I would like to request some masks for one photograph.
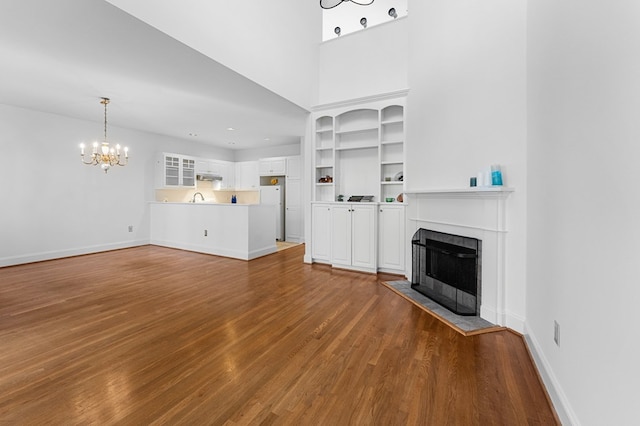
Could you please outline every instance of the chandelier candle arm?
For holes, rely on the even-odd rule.
[[[89,161],[85,161],[85,143],[80,144],[81,154],[81,159],[83,164],[92,165],[100,165],[106,174],[110,167],[118,165],[119,166],[125,166],[128,162],[128,147],[124,147],[124,162],[121,158],[121,147],[118,143],[115,148],[111,147],[110,146],[107,140],[107,105],[110,101],[109,98],[101,98],[100,102],[104,107],[104,140],[101,145],[99,152],[98,148],[99,144],[97,141],[93,142],[93,149]]]

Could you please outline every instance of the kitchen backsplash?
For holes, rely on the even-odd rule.
[[[236,195],[237,204],[258,204],[260,201],[259,191],[244,190],[244,191],[223,190],[203,189],[199,188],[197,189],[159,189],[155,191],[156,201],[175,202],[189,202],[193,199],[195,192],[201,192],[205,199],[204,202],[227,203],[231,203],[231,195]],[[198,195],[197,202],[201,202],[201,199]]]

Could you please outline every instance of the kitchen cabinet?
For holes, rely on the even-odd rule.
[[[259,172],[260,176],[282,176],[286,175],[286,158],[268,158],[259,160]]]
[[[302,186],[301,179],[289,178],[288,176],[285,181],[285,240],[289,242],[295,242],[299,243],[303,242],[303,220],[302,197]]]
[[[260,184],[259,165],[259,161],[244,161],[235,163],[235,189],[241,190],[246,189],[259,189]]]
[[[398,203],[389,203],[379,205],[378,220],[378,268],[384,272],[397,273],[405,274],[405,206]]]
[[[375,273],[377,269],[377,219],[376,204],[336,203],[331,206],[331,264],[335,266]]]
[[[301,179],[302,170],[301,158],[300,156],[291,156],[286,158],[286,179]]]
[[[165,153],[161,153],[156,160],[156,188],[195,188],[196,183],[195,168],[196,159],[192,157],[177,154]]]
[[[317,261],[325,263],[329,263],[331,259],[331,204],[325,203],[312,203],[312,240],[311,253],[313,261]]]
[[[222,181],[214,181],[214,189],[226,189],[234,187],[234,183],[235,167],[233,163],[219,160],[197,159],[196,162],[196,175],[201,174],[210,174],[222,177]]]

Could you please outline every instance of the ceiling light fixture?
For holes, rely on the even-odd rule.
[[[398,17],[396,16],[398,16],[396,11],[395,8],[390,8],[387,14],[395,19]]]
[[[95,141],[93,144],[93,150],[89,161],[85,161],[85,145],[83,142],[80,146],[81,150],[81,159],[84,164],[91,165],[100,165],[106,174],[110,167],[117,165],[120,166],[125,166],[128,162],[128,147],[124,147],[124,163],[121,158],[121,148],[118,143],[115,148],[110,147],[107,141],[107,106],[111,99],[102,97],[100,102],[104,107],[104,140],[101,145],[100,150],[98,150],[99,142]]]
[[[360,19],[360,24],[364,27],[362,28],[367,28],[367,21],[366,17],[364,17]]]
[[[355,4],[363,6],[366,6],[372,4],[374,0],[357,0],[359,1],[353,0],[320,0],[320,4],[321,8],[326,9],[330,9],[335,7],[339,5],[344,2],[350,1]]]

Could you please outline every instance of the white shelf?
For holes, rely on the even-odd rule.
[[[412,190],[408,190],[404,192],[410,194],[431,194],[464,193],[510,193],[515,191],[515,189],[510,187],[498,186],[488,186],[486,187],[473,187],[463,188],[441,189],[432,189]]]
[[[331,186],[334,184],[332,183],[324,183],[316,182],[316,186]]]
[[[361,145],[357,145],[341,147],[336,147],[335,150],[338,151],[344,151],[355,150],[366,149],[377,148],[377,144],[363,144]]]
[[[376,127],[367,127],[350,129],[342,130],[336,130],[335,134],[338,135],[343,135],[350,134],[367,132],[376,131],[378,130],[378,126],[374,126]]]
[[[397,124],[401,124],[405,121],[402,119],[394,119],[396,120],[392,120],[382,121],[381,123],[382,125]]]
[[[381,181],[381,184],[384,185],[402,185],[403,183],[403,181]]]
[[[333,165],[331,164],[325,164],[321,165],[317,165],[316,168],[317,169],[322,169],[333,168]]]
[[[402,161],[383,161],[379,164],[384,165],[401,165],[405,163]]]

